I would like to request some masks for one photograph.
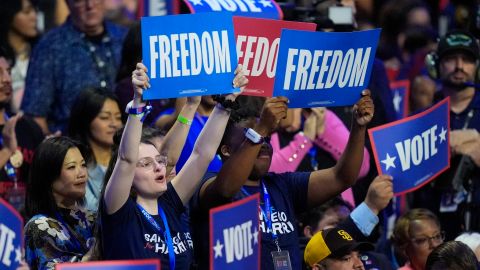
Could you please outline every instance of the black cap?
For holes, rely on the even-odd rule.
[[[459,51],[467,53],[472,56],[475,60],[479,60],[480,56],[480,49],[477,41],[475,37],[470,33],[466,31],[462,30],[453,30],[449,32],[444,36],[440,39],[437,50],[437,54],[440,60],[446,55],[453,52],[459,52]]]

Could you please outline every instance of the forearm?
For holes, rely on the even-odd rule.
[[[359,126],[354,122],[345,150],[338,161],[334,168],[335,173],[338,180],[343,182],[342,184],[347,187],[352,185],[358,177],[361,166],[363,161],[364,153],[365,136],[366,126]]]
[[[14,154],[7,148],[5,147],[0,150],[0,166],[2,169],[9,160],[12,154]]]
[[[184,104],[186,104],[186,98],[177,98],[175,102],[175,109],[173,113],[168,115],[163,115],[158,118],[155,123],[155,126],[163,130],[170,130],[175,123],[180,112],[183,108]]]
[[[118,157],[114,168],[106,187],[104,197],[108,214],[115,213],[125,202],[128,198],[133,181],[135,168],[138,157],[139,145],[141,137],[142,127],[142,123],[139,117],[135,115],[129,115],[122,136],[118,152]],[[137,107],[141,106],[139,102],[134,102],[134,106]]]
[[[168,165],[167,176],[174,167],[175,167],[183,148],[191,126],[186,124],[176,121],[172,128],[168,132],[165,137],[163,142],[159,150],[160,154],[164,155],[168,157]],[[188,120],[192,120],[198,107],[198,104],[185,104],[180,114]]]
[[[290,172],[295,171],[298,167],[302,160],[309,151],[312,146],[312,142],[306,137],[301,133],[297,133],[292,141],[285,147],[281,149],[273,149],[272,162],[269,171],[277,173]]]
[[[195,191],[202,178],[215,155],[221,140],[231,112],[229,112],[216,106],[209,117],[196,142],[191,155],[190,156],[182,169],[172,181],[172,183],[180,198],[185,205],[188,202]]]
[[[45,117],[33,117],[34,121],[38,124],[42,131],[44,135],[47,135],[51,133],[48,127],[47,121]]]
[[[334,159],[338,161],[341,157],[342,153],[345,152],[347,143],[348,143],[350,133],[339,117],[337,116],[330,110],[326,110],[325,128],[324,132],[316,137],[314,143],[320,148],[324,150],[330,154]],[[370,168],[370,157],[367,149],[364,147],[364,153],[363,160],[359,174],[359,178],[364,177],[368,172]]]

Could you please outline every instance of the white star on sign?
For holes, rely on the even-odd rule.
[[[202,0],[188,0],[195,5],[203,5],[202,2]]]
[[[217,239],[216,245],[213,247],[215,252],[214,258],[221,257],[222,257],[222,250],[224,245],[220,243],[221,242]]]
[[[258,244],[258,233],[259,233],[257,229],[258,228],[255,228],[253,234],[253,236],[254,244]]]
[[[402,99],[402,98],[399,93],[400,92],[396,91],[395,92],[393,100],[394,108],[396,112],[400,112],[400,106]]]
[[[441,142],[446,141],[446,136],[447,130],[442,127],[442,130],[439,135],[440,139],[440,143],[443,143]]]
[[[271,1],[266,0],[262,0],[258,2],[260,3],[264,6],[262,7],[272,7],[272,5]]]
[[[395,161],[396,157],[394,156],[395,157],[390,157],[388,153],[387,152],[386,159],[382,160],[381,159],[381,163],[384,163],[386,166],[386,170],[387,172],[390,167],[396,168],[394,161]]]
[[[21,262],[22,258],[22,255],[21,248],[19,247],[15,249],[15,262]]]

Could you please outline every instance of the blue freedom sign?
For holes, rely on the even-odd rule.
[[[23,220],[19,213],[9,204],[4,200],[0,198],[0,269],[10,270],[17,269],[17,268],[22,260],[23,228]]]
[[[449,110],[450,108],[449,99],[447,98],[425,111],[410,117],[368,130],[374,154],[376,164],[379,174],[387,174],[393,176],[393,184],[395,196],[413,191],[428,183],[450,166],[450,157],[449,134],[450,125],[449,120]]]
[[[260,241],[259,218],[258,214],[259,208],[259,195],[255,194],[244,199],[219,207],[210,210],[210,270],[239,269],[237,270],[250,269],[260,269]]]
[[[396,113],[397,120],[402,119],[408,116],[409,110],[410,87],[410,83],[409,80],[403,80],[399,81],[395,81],[390,84],[390,88],[392,92],[394,109]]]
[[[55,270],[90,270],[94,269],[111,270],[160,270],[160,261],[157,259],[146,259],[144,260],[129,260],[107,261],[94,262],[76,263],[65,263],[57,264]]]
[[[340,106],[351,105],[357,102],[361,95],[361,91],[367,87],[369,82],[380,31],[379,29],[355,32],[311,32],[286,29],[282,31],[274,88],[274,96],[286,96],[290,99],[289,108],[297,108],[327,106]]]
[[[273,0],[184,0],[191,13],[214,12],[219,12],[223,11],[230,12],[235,16],[252,17],[272,19],[283,19],[283,12],[277,3]]]
[[[232,93],[239,92],[239,88],[231,88],[234,77],[234,71],[237,66],[236,44],[234,35],[232,14],[216,12],[215,13],[207,13],[151,17],[142,17],[141,22],[143,62],[147,68],[150,81],[152,87],[144,92],[144,98],[148,100],[155,99]]]

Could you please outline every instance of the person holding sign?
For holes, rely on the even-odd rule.
[[[300,212],[319,205],[342,192],[353,184],[357,178],[362,163],[366,126],[373,117],[374,109],[369,90],[364,90],[359,101],[354,106],[355,115],[348,143],[342,156],[336,165],[332,168],[310,172],[276,174],[268,172],[272,157],[272,149],[268,138],[277,126],[280,120],[286,116],[288,100],[284,97],[276,97],[268,99],[265,103],[259,121],[254,118],[244,118],[235,123],[231,121],[227,128],[219,151],[224,164],[218,175],[207,175],[193,203],[192,216],[192,221],[197,229],[194,236],[201,237],[205,234],[207,222],[206,213],[210,208],[238,200],[247,196],[260,193],[261,208],[259,212],[261,236],[262,242],[261,269],[275,269],[274,264],[290,265],[288,269],[301,269],[301,255],[299,249],[298,230],[295,216]],[[206,269],[207,263],[205,254],[199,254],[198,258],[201,269]],[[196,240],[195,242],[204,244],[209,242]],[[200,250],[207,252],[206,247]]]
[[[182,170],[167,184],[166,169],[167,157],[163,155],[150,143],[142,140],[142,120],[147,110],[147,106],[142,99],[145,90],[150,86],[145,66],[139,63],[132,75],[132,82],[134,86],[134,98],[127,108],[129,114],[117,154],[113,156],[106,174],[107,183],[99,209],[101,221],[101,246],[104,260],[154,258],[161,259],[162,269],[189,269],[192,262],[193,246],[188,226],[182,216],[185,211],[185,206],[195,191],[218,147],[230,115],[230,108],[217,104],[200,135],[190,157]],[[186,126],[190,125],[200,98],[195,97],[186,102],[190,105],[188,114],[178,118],[179,122]],[[234,87],[244,87],[248,81],[241,71],[241,65],[235,70]],[[239,93],[226,96],[227,101],[234,101]]]
[[[25,226],[25,238],[26,260],[32,269],[54,269],[56,264],[64,262],[73,262],[88,261],[93,250],[93,226],[96,214],[83,209],[81,205],[84,197],[87,180],[87,167],[81,149],[83,148],[78,143],[66,137],[55,137],[46,140],[39,145],[35,152],[31,168],[30,178],[27,185],[26,204],[26,212],[31,218]]]

